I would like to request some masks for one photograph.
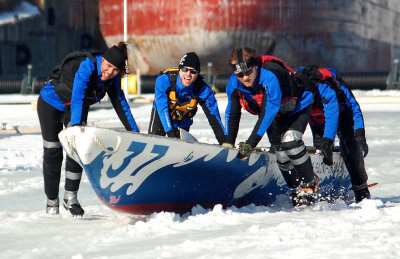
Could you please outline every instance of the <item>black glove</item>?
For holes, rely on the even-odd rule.
[[[244,142],[240,142],[239,145],[239,151],[238,155],[239,159],[243,159],[249,156],[251,153],[253,149],[253,146],[252,148],[251,144]]]
[[[322,145],[320,149],[324,157],[323,158],[323,163],[329,166],[332,166],[333,164],[333,140],[332,140],[328,138],[323,138],[322,143]]]
[[[173,128],[174,129],[172,129],[167,132],[166,133],[168,137],[173,138],[179,138],[179,135],[178,130]]]
[[[367,142],[366,144],[365,130],[364,128],[360,128],[355,131],[355,140],[359,143],[360,149],[364,158],[367,156],[369,150],[368,147]]]

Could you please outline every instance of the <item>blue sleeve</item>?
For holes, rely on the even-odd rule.
[[[114,80],[116,81],[116,85],[118,97],[124,112],[127,120],[128,120],[129,123],[133,132],[139,132],[138,126],[137,125],[131,112],[130,106],[129,105],[127,101],[124,93],[122,89],[121,88],[121,79],[118,75]]]
[[[266,99],[266,104],[264,109],[263,109],[258,121],[257,124],[259,127],[256,126],[256,133],[261,139],[271,124],[279,110],[282,97],[282,94],[279,81],[277,77],[273,73],[262,68],[260,75],[260,83],[265,87]]]
[[[351,108],[353,112],[354,128],[354,130],[361,129],[359,128],[364,128],[364,122],[362,114],[360,107],[358,103],[352,94],[347,88],[342,85],[341,84],[341,88],[344,92],[350,104]]]
[[[304,91],[301,98],[297,103],[295,108],[290,114],[290,116],[307,107],[313,103],[313,93],[309,91]]]
[[[327,101],[322,101],[325,120],[324,135],[322,136],[330,139],[334,140],[338,128],[339,120],[339,104],[336,95],[335,91],[330,88],[327,84],[318,84],[318,91],[322,99],[323,97]]]
[[[168,74],[164,74],[157,77],[155,85],[155,106],[163,126],[165,131],[166,132],[170,131],[173,127],[171,121],[171,120],[168,109],[168,100],[167,89],[171,86]]]
[[[88,58],[82,61],[75,75],[72,92],[71,105],[71,125],[81,124],[83,106],[83,102],[85,97],[85,91],[88,85],[89,80],[92,73],[96,68],[94,62]]]

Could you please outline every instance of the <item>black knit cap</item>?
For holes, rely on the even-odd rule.
[[[196,53],[194,52],[189,52],[182,57],[179,64],[179,69],[186,66],[189,67],[191,67],[195,69],[199,72],[200,72],[200,61]]]
[[[114,46],[110,48],[104,53],[103,58],[105,59],[120,70],[123,70],[125,66],[125,61],[127,60],[127,56],[122,52],[114,45]]]

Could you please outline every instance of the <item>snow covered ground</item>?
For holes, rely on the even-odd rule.
[[[196,206],[190,214],[156,213],[146,217],[118,213],[109,209],[97,198],[84,174],[78,196],[86,213],[82,219],[72,218],[63,208],[60,215],[50,216],[45,214],[45,199],[41,169],[42,157],[42,140],[39,134],[6,137],[2,136],[0,123],[0,258],[220,258],[400,258],[400,125],[400,91],[356,91],[365,118],[367,136],[370,152],[365,161],[370,183],[379,182],[377,186],[371,188],[373,199],[357,204],[340,201],[330,204],[323,202],[303,211],[294,210],[287,200],[282,200],[274,206],[248,206],[240,209],[233,207],[226,209],[216,206],[211,211]],[[0,95],[0,122],[8,122],[7,127],[14,126],[21,128],[39,128],[36,112],[29,104],[9,105],[10,102],[28,103],[38,97],[29,95]],[[199,141],[217,143],[200,108],[191,132]],[[88,119],[98,126],[121,126],[113,109],[90,111]],[[147,132],[151,106],[134,104],[132,111],[142,132]],[[255,118],[243,112],[241,127],[237,142],[247,139],[255,122]],[[219,104],[222,117],[227,103],[222,98]],[[311,145],[311,133],[307,130],[305,137],[306,144]],[[269,146],[265,137],[259,145]]]

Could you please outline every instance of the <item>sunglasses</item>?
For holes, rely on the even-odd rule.
[[[247,71],[243,72],[238,72],[240,73],[234,74],[239,78],[243,78],[245,76],[249,76],[253,71],[253,67],[250,67]]]
[[[190,71],[191,74],[196,74],[199,72],[195,69],[189,69],[186,67],[182,67],[180,70],[185,73],[189,71]]]

